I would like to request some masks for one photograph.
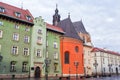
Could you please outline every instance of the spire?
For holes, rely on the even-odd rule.
[[[60,22],[60,15],[58,13],[59,11],[57,7],[59,6],[56,4],[55,14],[53,16],[53,25],[56,26],[57,26],[58,22]]]
[[[70,13],[68,13],[68,18],[70,18]]]

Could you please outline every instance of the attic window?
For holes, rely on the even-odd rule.
[[[29,22],[31,20],[31,16],[26,16],[26,18]]]
[[[0,8],[0,12],[3,13],[5,12],[5,8],[1,7]]]
[[[21,13],[17,12],[15,12],[15,16],[17,17],[20,17],[21,15]]]

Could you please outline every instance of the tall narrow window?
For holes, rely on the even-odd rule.
[[[58,63],[54,63],[54,70],[55,72],[59,69],[57,69],[58,67]]]
[[[3,32],[4,31],[0,30],[0,38],[2,38]]]
[[[42,57],[41,50],[39,49],[37,49],[37,57]]]
[[[25,43],[29,43],[29,36],[24,36],[24,41]]]
[[[24,48],[24,55],[27,56],[29,55],[29,48]]]
[[[14,33],[13,36],[13,40],[18,41],[19,39],[19,34],[18,33]]]
[[[54,59],[58,59],[58,53],[56,51],[54,54]]]
[[[65,64],[69,64],[69,56],[70,58],[69,53],[67,50],[64,55],[64,59],[65,63],[64,61]]]
[[[12,54],[14,55],[18,54],[18,47],[17,46],[13,46],[12,49]]]
[[[27,62],[23,62],[22,67],[22,72],[27,72],[28,71],[27,68]]]
[[[15,69],[16,63],[15,61],[11,61],[10,66],[10,72],[16,72],[16,67]]]
[[[56,47],[57,49],[57,42],[54,42],[53,44],[55,49]]]

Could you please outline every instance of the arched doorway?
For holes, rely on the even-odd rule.
[[[35,70],[35,78],[40,78],[41,72],[40,67],[38,65]]]

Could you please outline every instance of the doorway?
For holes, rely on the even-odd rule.
[[[35,70],[35,78],[40,78],[41,72],[40,67],[38,65]]]

